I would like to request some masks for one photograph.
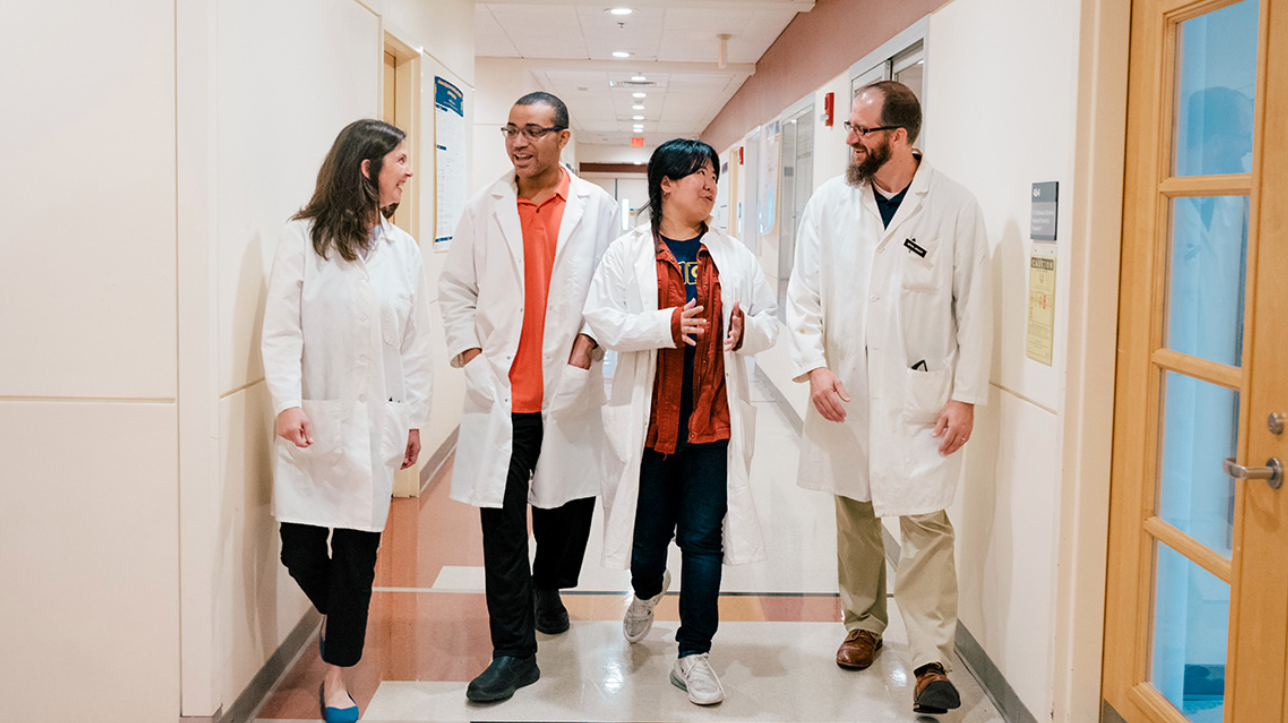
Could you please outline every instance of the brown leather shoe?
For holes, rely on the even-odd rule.
[[[948,678],[941,664],[936,662],[925,665],[915,671],[916,679],[914,694],[914,713],[943,714],[948,710],[960,707],[960,698],[957,690]]]
[[[837,650],[836,661],[839,666],[846,669],[861,670],[872,665],[877,651],[882,647],[882,640],[873,633],[865,630],[853,630],[848,633],[844,641]]]

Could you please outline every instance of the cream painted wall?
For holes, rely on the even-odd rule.
[[[1102,440],[1106,454],[1109,440],[1096,431],[1110,429],[1113,409],[1095,399],[1112,400],[1113,309],[1102,302],[1116,297],[1116,263],[1087,268],[1088,260],[1117,259],[1117,232],[1092,233],[1086,211],[1095,203],[1099,216],[1118,219],[1121,199],[1090,198],[1099,184],[1112,196],[1122,181],[1122,117],[1092,107],[1094,96],[1079,85],[1106,75],[1105,63],[1123,62],[1106,74],[1125,80],[1126,14],[1104,15],[1105,3],[1064,0],[1036,5],[1018,0],[957,0],[932,15],[930,24],[926,124],[935,141],[928,160],[975,192],[982,205],[992,244],[997,328],[990,405],[976,411],[980,432],[969,448],[966,477],[951,513],[957,522],[961,618],[1033,714],[1063,720],[1097,720],[1099,650],[1076,642],[1081,635],[1099,642],[1103,601],[1093,591],[1102,585],[1108,477],[1107,463],[1084,484],[1068,473],[1094,469],[1102,452],[1085,444],[1087,434]],[[1025,355],[1028,261],[1035,244],[1028,240],[1031,183],[1041,181],[1060,182],[1054,363],[1050,368]],[[1070,353],[1070,309],[1084,322],[1092,311],[1104,333],[1081,331]],[[1102,150],[1079,143],[1094,122],[1107,143]],[[1113,45],[1121,33],[1123,55],[1105,61],[1096,41]],[[1071,394],[1067,372],[1071,360],[1094,374],[1081,373]],[[1108,82],[1108,106],[1125,97],[1125,86]],[[998,113],[1005,119],[1005,132],[997,134]],[[1069,667],[1075,664],[1085,672],[1072,676]],[[1078,591],[1090,585],[1092,599]],[[1068,601],[1078,596],[1078,613]]]
[[[176,377],[175,5],[161,0],[0,3],[0,93],[7,111],[0,115],[0,167],[11,170],[0,181],[0,212],[6,220],[1,242],[7,260],[0,272],[0,474],[6,498],[0,509],[0,567],[7,577],[0,587],[0,614],[5,620],[5,661],[0,667],[6,721],[173,721],[179,709],[179,638]],[[68,684],[68,668],[89,672]]]
[[[957,527],[962,620],[1030,710],[1042,720],[1097,721],[1108,485],[1124,125],[1128,11],[1111,0],[1058,0],[1037,5],[1019,0],[956,0],[930,16],[926,128],[935,139],[928,161],[971,189],[984,207],[995,275],[996,338],[990,403],[977,411],[977,432],[967,452],[967,473],[950,513]],[[1060,214],[1057,244],[1057,330],[1054,365],[1048,368],[1025,355],[1031,182],[1060,181]],[[848,114],[849,79],[845,73],[814,91],[817,109],[827,91],[837,94],[834,128],[815,125],[815,187],[845,170],[843,122]],[[790,382],[789,346],[784,343],[758,356],[757,363],[802,414],[808,404],[807,387]],[[724,151],[734,161],[741,146],[751,161],[754,132]],[[762,262],[768,270],[777,267],[776,246],[761,244]],[[740,181],[736,202],[743,202],[745,229],[752,188]]]
[[[578,144],[578,160],[582,163],[641,163],[645,168],[657,144],[638,148],[634,148],[627,146],[614,146],[599,144]],[[642,166],[641,171],[645,170]]]
[[[426,51],[421,72],[444,74],[473,94],[473,2],[401,0],[192,0],[61,1],[0,4],[0,68],[0,91],[10,105],[33,111],[0,117],[4,137],[23,139],[0,147],[0,164],[25,171],[0,181],[0,206],[9,220],[3,244],[11,262],[0,271],[0,349],[0,478],[9,483],[10,503],[0,508],[0,566],[13,574],[0,591],[0,612],[23,623],[11,636],[10,664],[3,667],[6,717],[21,720],[171,721],[226,712],[307,609],[307,602],[278,562],[276,524],[269,515],[271,419],[257,346],[265,279],[281,225],[307,200],[320,162],[341,126],[379,111],[382,30]],[[425,452],[432,453],[459,417],[460,399],[438,394]],[[70,687],[56,674],[70,661],[93,673]],[[431,97],[411,133],[433,138]],[[421,171],[432,178],[432,144],[421,143]],[[61,47],[93,48],[93,54],[49,52],[50,37]],[[432,205],[413,234],[432,237]]]
[[[219,0],[205,79],[214,93],[192,98],[194,105],[206,104],[211,117],[205,145],[192,148],[193,177],[207,176],[211,182],[209,253],[216,265],[214,291],[210,298],[217,320],[211,342],[217,360],[218,474],[202,476],[196,469],[182,482],[185,492],[217,500],[212,509],[186,509],[185,525],[200,530],[184,557],[185,599],[209,596],[213,603],[185,608],[183,714],[201,716],[229,708],[309,608],[307,601],[278,561],[277,522],[271,517],[271,407],[264,383],[258,344],[266,281],[282,225],[310,197],[318,168],[340,128],[355,119],[379,115],[383,45],[386,32],[407,47],[420,50],[420,102],[409,135],[418,150],[419,227],[406,229],[421,241],[428,275],[436,279],[443,255],[434,253],[434,77],[442,75],[466,93],[467,129],[472,119],[473,89],[472,3],[467,0],[436,2],[432,13],[413,0],[362,3],[355,0]],[[459,373],[448,370],[440,332],[435,338],[435,398],[429,428],[422,430],[423,456],[432,456],[460,419]],[[202,265],[193,263],[191,282],[201,284]],[[436,298],[429,299],[432,320],[438,322]],[[191,315],[204,317],[207,311],[196,304]],[[193,62],[192,75],[202,76],[200,61]],[[193,405],[202,393],[193,389]]]
[[[474,164],[471,172],[470,196],[488,186],[512,168],[505,150],[504,140],[498,129],[507,123],[509,112],[515,100],[526,94],[540,89],[535,77],[525,68],[521,60],[501,58],[480,57],[475,60],[474,69],[478,91],[474,119]],[[576,143],[575,136],[569,145]]]

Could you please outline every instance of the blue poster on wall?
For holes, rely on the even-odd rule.
[[[446,252],[464,208],[466,181],[465,152],[465,122],[463,108],[463,94],[459,88],[442,77],[435,77],[435,124],[434,128],[436,193],[435,198],[435,218],[434,251]]]

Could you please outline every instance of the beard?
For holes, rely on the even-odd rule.
[[[872,148],[868,149],[862,161],[857,162],[852,158],[846,172],[846,180],[849,185],[857,188],[872,180],[876,173],[891,157],[891,149],[888,139],[883,139],[881,143]]]

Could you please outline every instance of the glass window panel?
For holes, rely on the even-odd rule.
[[[1257,0],[1243,1],[1181,23],[1177,31],[1178,74],[1176,99],[1174,168],[1177,176],[1241,173],[1250,171],[1252,140],[1259,11]]]
[[[1235,391],[1180,374],[1168,372],[1165,377],[1161,468],[1157,506],[1157,515],[1203,544],[1226,557],[1231,557],[1235,481],[1222,471],[1222,459],[1235,456],[1238,429],[1239,395]]]
[[[1155,541],[1156,563],[1152,652],[1151,683],[1190,720],[1196,723],[1220,723],[1223,719],[1230,589],[1228,585],[1167,546]]]
[[[1249,196],[1215,196],[1211,197],[1182,197],[1172,199],[1168,303],[1167,347],[1176,351],[1233,366],[1240,365],[1243,331],[1247,241],[1249,222]]]

